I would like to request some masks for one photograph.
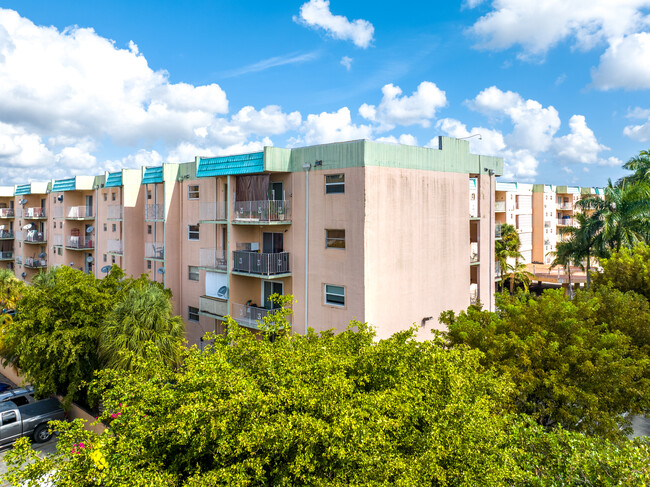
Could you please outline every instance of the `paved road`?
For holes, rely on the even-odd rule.
[[[41,457],[47,455],[54,453],[56,450],[56,445],[57,441],[55,436],[47,442],[39,444],[32,444],[32,447]],[[0,450],[0,475],[1,475],[7,472],[7,468],[6,463],[4,458],[6,454],[12,447],[5,447]],[[9,484],[0,484],[3,487],[10,487]]]

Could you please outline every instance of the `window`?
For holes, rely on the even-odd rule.
[[[326,175],[325,178],[326,194],[337,194],[344,193],[344,174],[335,174],[333,175]]]
[[[103,200],[106,201],[107,201],[107,194],[105,193],[103,193]]]
[[[147,263],[147,269],[150,270],[152,269],[152,264],[150,260],[148,260]]]
[[[106,264],[107,260],[107,254],[104,254],[103,256],[103,260]]]
[[[342,286],[333,285],[325,284],[325,303],[328,304],[338,306],[345,306],[345,288]]]
[[[116,223],[112,224],[112,232],[116,232],[116,224],[114,224]]]
[[[147,225],[147,234],[152,234],[152,225]]]
[[[2,415],[2,422],[3,426],[17,422],[17,418],[16,413],[15,411],[10,411],[8,412],[4,412]]]
[[[62,254],[62,249],[60,246],[57,250],[57,253],[60,257]]]
[[[116,257],[113,255],[111,258],[112,264],[115,264],[116,262]]]
[[[345,230],[337,230],[331,229],[326,231],[326,248],[332,248],[345,249]]]
[[[199,268],[196,266],[188,266],[188,279],[191,281],[199,281]]]
[[[188,240],[199,240],[199,225],[188,225]]]
[[[199,320],[199,309],[195,307],[189,306],[188,307],[188,320],[198,322]]]
[[[151,200],[152,198],[152,194],[150,190],[148,191],[147,192],[147,200]]]
[[[105,223],[104,222],[103,227],[104,232],[108,231],[107,230],[107,224]]]
[[[188,188],[188,199],[191,200],[195,199],[199,199],[199,185],[189,185]]]
[[[113,192],[111,194],[111,199],[112,201],[116,201],[116,194],[117,193]]]

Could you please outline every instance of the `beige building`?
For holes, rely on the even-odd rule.
[[[494,280],[494,224],[502,216],[493,212],[495,179],[502,171],[502,159],[470,154],[468,141],[441,137],[437,149],[358,141],[290,149],[267,147],[259,153],[201,159],[189,162],[25,185],[0,191],[0,225],[23,232],[20,238],[1,240],[2,252],[15,252],[15,274],[29,281],[38,268],[26,266],[26,258],[37,259],[39,267],[69,265],[100,277],[115,263],[134,276],[142,273],[172,289],[174,310],[185,318],[189,343],[198,343],[206,331],[222,330],[222,319],[229,314],[244,326],[255,328],[272,307],[269,296],[274,293],[294,295],[293,330],[304,333],[308,325],[319,331],[331,328],[343,331],[353,319],[374,324],[381,339],[416,323],[421,338],[429,338],[442,311],[463,309],[476,299],[491,306]],[[522,189],[514,217],[523,236],[531,231],[524,221],[526,192]],[[9,216],[13,208],[31,209],[19,215]]]
[[[495,218],[497,226],[497,234],[500,234],[499,226],[503,224],[509,224],[515,227],[518,233],[520,240],[520,252],[522,256],[522,262],[526,264],[531,263],[533,259],[533,185],[524,183],[498,181],[496,184],[495,195]]]

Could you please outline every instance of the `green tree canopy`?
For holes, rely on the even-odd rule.
[[[601,260],[602,271],[594,275],[594,284],[598,286],[610,286],[625,292],[632,291],[642,295],[650,301],[650,246],[644,244],[640,244],[631,249],[624,248],[619,252],[613,252],[610,258]]]

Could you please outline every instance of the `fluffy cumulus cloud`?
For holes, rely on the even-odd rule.
[[[403,134],[398,137],[392,136],[386,136],[375,139],[376,142],[390,143],[395,144],[409,145],[416,146],[418,145],[416,137],[410,134]]]
[[[637,107],[628,113],[628,118],[641,121],[642,123],[627,125],[623,131],[624,135],[634,140],[642,142],[646,142],[650,140],[650,109],[644,109]]]
[[[294,142],[298,143],[315,144],[344,141],[358,139],[367,139],[371,138],[373,128],[369,125],[357,125],[352,122],[350,109],[346,107],[342,107],[337,112],[323,112],[319,114],[309,114],[301,129],[302,133],[302,137]]]
[[[374,26],[366,20],[360,19],[349,21],[347,17],[340,15],[335,15],[331,13],[329,0],[311,0],[301,5],[299,16],[294,16],[294,21],[310,27],[323,29],[327,34],[336,39],[346,40],[350,40],[357,46],[364,49],[370,46],[373,39],[374,31]]]
[[[599,153],[610,149],[599,143],[596,138],[593,131],[588,127],[584,116],[580,115],[573,115],[570,119],[569,123],[570,133],[566,135],[553,140],[553,146],[555,154],[562,159],[571,162],[576,162],[590,164],[598,162],[598,157]]]
[[[550,49],[562,42],[571,42],[574,49],[584,51],[607,45],[598,67],[592,71],[595,88],[603,89],[621,88],[630,89],[645,89],[650,87],[650,71],[645,63],[639,63],[640,59],[647,59],[650,54],[647,29],[650,25],[650,16],[645,12],[650,6],[650,0],[623,0],[612,3],[612,0],[546,0],[540,3],[527,0],[493,0],[490,12],[483,16],[470,28],[470,32],[479,39],[475,47],[482,49],[502,50],[517,46],[521,48],[519,58],[542,57]],[[466,7],[474,7],[483,2],[474,0],[466,2]]]
[[[402,96],[401,88],[392,84],[385,85],[382,89],[383,96],[379,106],[364,104],[359,108],[359,114],[366,119],[379,124],[378,130],[391,130],[397,125],[419,125],[423,127],[429,127],[438,109],[447,105],[446,93],[439,89],[434,82],[423,81],[410,96]]]

